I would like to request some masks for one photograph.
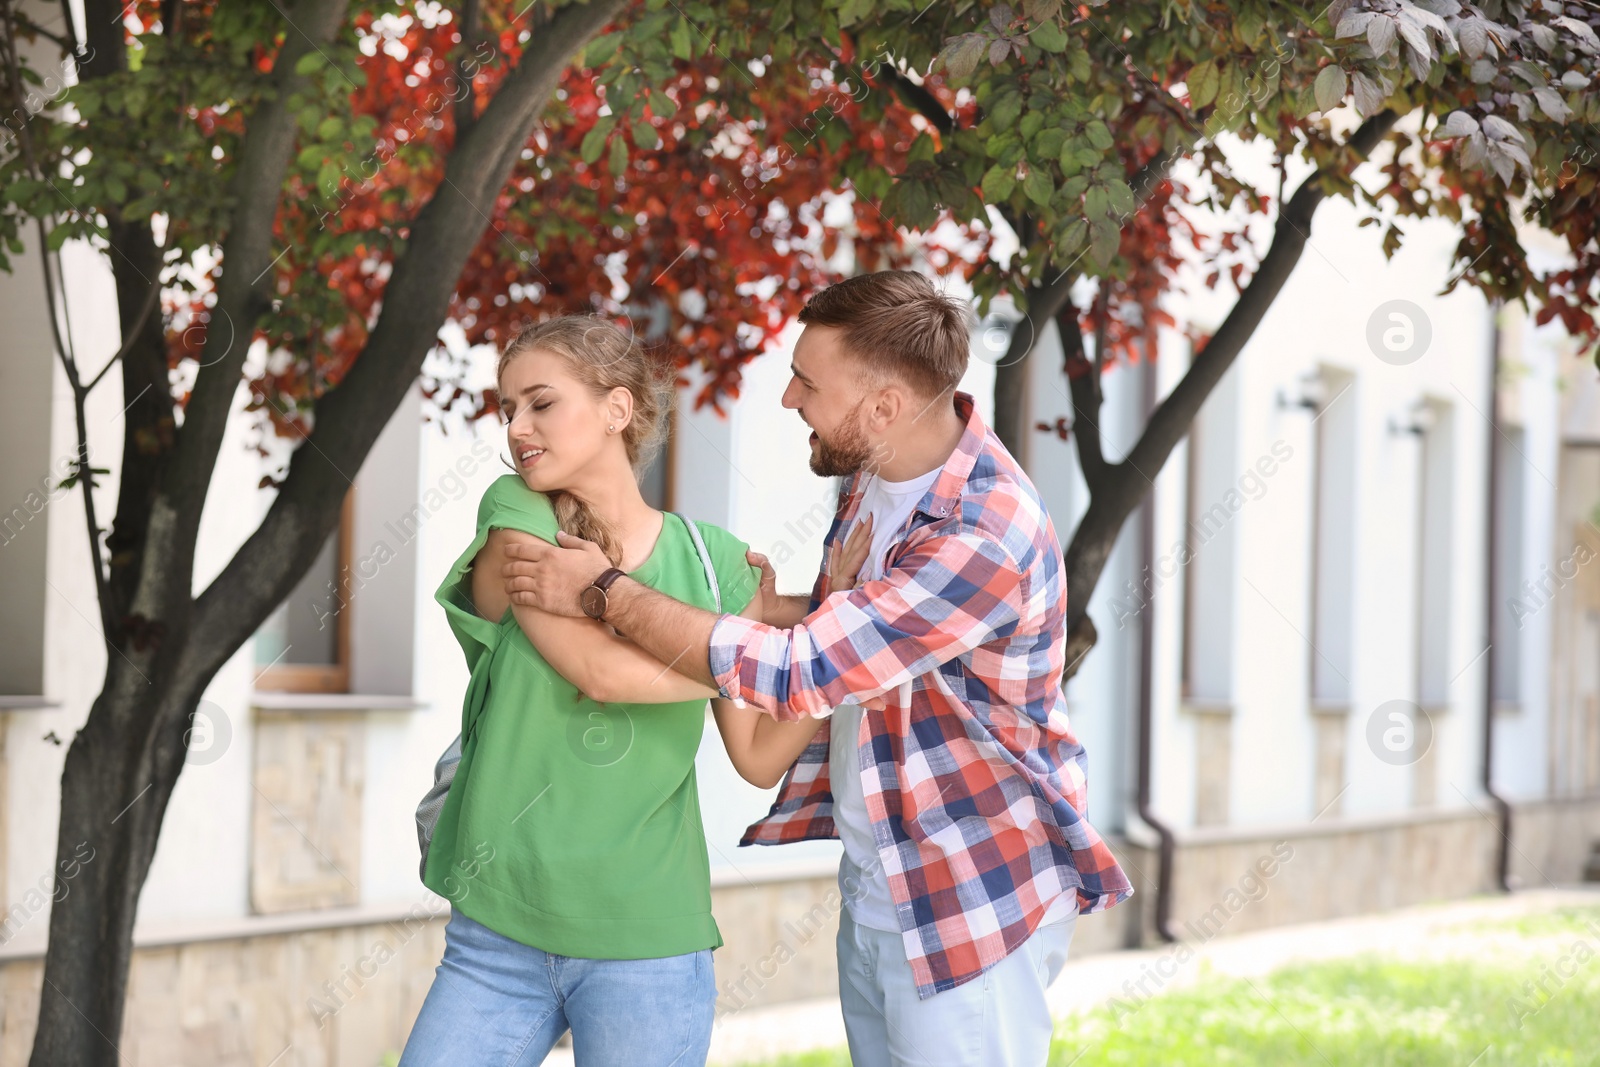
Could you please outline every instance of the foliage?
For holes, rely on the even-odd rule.
[[[810,290],[852,265],[858,269],[922,262],[970,275],[983,302],[1070,272],[1102,279],[1091,325],[1105,331],[1109,363],[1150,342],[1185,261],[1209,262],[1208,285],[1246,286],[1258,262],[1249,228],[1270,214],[1283,190],[1258,188],[1235,171],[1218,138],[1269,142],[1281,177],[1294,160],[1322,166],[1329,189],[1359,203],[1391,256],[1403,240],[1405,219],[1439,215],[1462,223],[1455,278],[1500,299],[1529,299],[1583,340],[1596,341],[1595,155],[1600,148],[1595,6],[1557,3],[1339,0],[1329,7],[1281,3],[999,4],[784,0],[771,7],[643,0],[583,53],[492,212],[492,226],[459,281],[450,312],[471,342],[494,342],[527,317],[584,309],[631,319],[646,338],[707,371],[701,402],[738,394],[739,369],[774,337]],[[257,404],[283,428],[308,426],[314,403],[360,355],[415,210],[439,189],[446,153],[520,54],[530,31],[513,18],[522,5],[486,4],[468,34],[450,7],[366,1],[333,44],[301,61],[312,86],[295,102],[300,135],[277,226],[276,298],[256,328],[274,354],[257,368]],[[0,236],[14,253],[25,216],[55,215],[51,240],[106,239],[119,218],[163,219],[173,368],[201,351],[243,125],[283,29],[271,5],[192,5],[177,33],[160,23],[160,5],[144,0],[128,7],[129,70],[68,91],[70,111],[29,124],[51,182],[29,180],[19,154],[0,162]],[[1414,116],[1370,189],[1337,166],[1349,128],[1385,107]],[[1567,261],[1536,268],[1520,241],[1523,221],[1544,225],[1567,243]],[[442,404],[482,405],[461,389],[463,364],[441,348],[433,385]],[[1023,248],[1005,261],[987,255],[994,232],[1013,228]],[[1225,221],[1203,232],[1192,221],[1202,207]]]
[[[1392,257],[1404,237],[1404,219],[1441,216],[1463,225],[1451,287],[1465,281],[1497,299],[1529,299],[1589,344],[1600,338],[1593,312],[1600,286],[1594,211],[1600,94],[1596,94],[1598,8],[1557,2],[1461,4],[1453,0],[1338,0],[1330,6],[1257,2],[1066,5],[1050,0],[1029,0],[1023,5],[939,5],[859,27],[862,49],[890,48],[915,70],[931,63],[929,83],[945,102],[976,102],[976,122],[963,123],[900,173],[885,208],[908,227],[931,226],[942,211],[974,222],[996,209],[1018,230],[1023,250],[1008,263],[987,263],[974,281],[981,295],[1020,294],[1066,271],[1101,278],[1109,354],[1133,355],[1130,343],[1165,321],[1159,299],[1178,284],[1182,262],[1210,262],[1209,286],[1222,276],[1242,290],[1256,265],[1249,228],[1275,211],[1283,176],[1296,161],[1321,167],[1318,180],[1363,207],[1366,223],[1384,227],[1383,249]],[[1379,181],[1365,187],[1352,178],[1342,143],[1356,123],[1387,108],[1412,118],[1401,124]],[[1280,188],[1258,188],[1236,171],[1219,138],[1270,144]],[[1518,225],[1541,224],[1564,240],[1570,260],[1553,267],[1531,265]],[[1222,228],[1205,236],[1192,225],[1195,207],[1216,211]]]

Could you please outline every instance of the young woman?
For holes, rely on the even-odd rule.
[[[660,444],[672,388],[633,339],[605,320],[569,315],[525,328],[503,349],[498,366],[499,407],[515,469],[491,485],[480,502],[476,535],[436,592],[472,672],[463,710],[463,755],[430,844],[424,883],[453,902],[442,961],[406,1046],[400,1066],[538,1064],[569,1027],[578,1067],[702,1065],[708,1052],[716,994],[710,951],[723,943],[711,913],[708,860],[693,767],[712,690],[674,672],[597,621],[558,616],[511,604],[500,575],[507,543],[538,538],[553,542],[558,528],[596,542],[630,577],[707,610],[714,604],[702,561],[688,526],[644,502],[636,477]],[[718,699],[714,714],[737,771],[754,784],[771,787],[810,741],[818,722],[784,723]],[[725,530],[697,523],[721,590],[721,609],[756,618],[773,599],[766,561]],[[842,552],[837,572],[855,574],[867,545],[858,540]]]

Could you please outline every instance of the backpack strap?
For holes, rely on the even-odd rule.
[[[721,612],[721,599],[719,583],[706,545],[697,524],[680,513],[673,512],[685,525],[701,561],[712,596],[716,611]]]

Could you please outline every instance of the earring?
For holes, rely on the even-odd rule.
[[[612,433],[616,432],[616,428],[614,424],[612,425],[608,425],[608,433]]]

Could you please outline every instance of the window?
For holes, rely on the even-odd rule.
[[[1493,699],[1497,702],[1516,704],[1521,702],[1522,685],[1520,597],[1523,591],[1523,541],[1522,522],[1527,506],[1525,476],[1526,431],[1523,427],[1504,425],[1493,443],[1497,485],[1492,592],[1493,600],[1492,629],[1490,655],[1493,661],[1494,687]]]
[[[1348,706],[1351,697],[1349,680],[1353,648],[1354,537],[1355,477],[1357,450],[1357,398],[1343,396],[1354,389],[1350,375],[1324,367],[1326,402],[1314,419],[1312,517],[1310,694],[1312,705],[1331,708]]]
[[[339,526],[330,536],[307,573],[257,631],[255,645],[258,673],[255,683],[256,689],[295,692],[348,692],[350,688],[350,652],[351,538],[354,522],[354,487],[344,497]]]
[[[1451,674],[1449,656],[1452,645],[1451,576],[1454,565],[1452,508],[1454,455],[1453,438],[1453,410],[1447,402],[1428,401],[1420,435],[1417,561],[1417,681],[1418,703],[1426,709],[1447,705]]]
[[[1235,485],[1237,475],[1238,375],[1230,369],[1208,399],[1190,429],[1188,451],[1186,536],[1189,555],[1184,578],[1183,674],[1182,693],[1185,700],[1201,703],[1227,704],[1233,700],[1236,515],[1244,501]]]

